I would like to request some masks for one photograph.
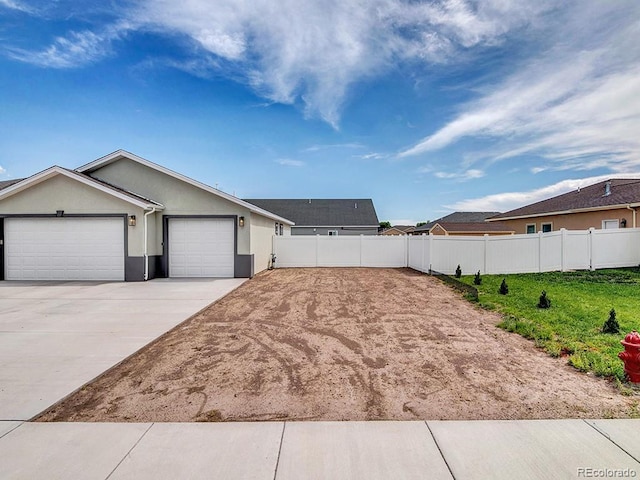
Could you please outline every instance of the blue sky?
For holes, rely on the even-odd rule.
[[[27,176],[55,164],[73,168],[121,148],[243,198],[373,198],[380,220],[409,224],[442,216],[455,210],[507,210],[613,176],[640,176],[640,1],[455,0],[427,1],[403,0],[158,0],[82,2],[67,0],[0,0],[0,180]]]

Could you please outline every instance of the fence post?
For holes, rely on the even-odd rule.
[[[541,263],[542,258],[541,260],[542,252],[541,254],[542,249],[541,245],[542,241],[542,231],[539,231],[538,234],[538,272],[542,272]]]
[[[561,247],[560,251],[561,257],[561,272],[565,272],[566,270],[565,264],[566,250],[566,242],[567,232],[565,228],[560,228],[561,234]]]
[[[359,251],[359,266],[362,267],[362,259],[363,241],[363,234],[360,234]]]
[[[429,269],[428,267],[429,273],[432,269],[433,259],[433,236],[432,234],[428,234],[429,248]]]
[[[487,275],[487,256],[488,244],[489,234],[484,233],[484,249],[483,270],[483,274]]]
[[[588,244],[589,246],[589,270],[593,271],[595,268],[593,260],[593,236],[595,231],[594,227],[590,227],[589,230]]]
[[[403,236],[405,237],[404,241],[404,246],[405,252],[404,259],[405,267],[409,267],[409,239],[410,235],[407,234]]]
[[[315,247],[315,267],[318,267],[318,259],[319,241],[319,234],[316,234]]]

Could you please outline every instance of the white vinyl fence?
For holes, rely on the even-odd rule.
[[[276,267],[408,267],[424,272],[431,270],[452,275],[459,264],[464,273],[501,274],[610,268],[640,265],[640,229],[631,229],[591,230],[575,231],[563,230],[546,233],[500,236],[440,236],[436,235],[408,236],[273,236]]]

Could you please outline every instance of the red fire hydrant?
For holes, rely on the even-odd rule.
[[[640,334],[635,330],[625,336],[621,343],[624,347],[626,351],[618,353],[618,357],[624,362],[624,368],[630,381],[635,383],[640,382]]]

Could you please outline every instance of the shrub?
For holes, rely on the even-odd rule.
[[[609,317],[607,321],[603,325],[602,329],[602,333],[607,333],[616,334],[620,332],[620,327],[618,322],[616,318],[616,314],[615,309],[612,308],[609,313]]]
[[[479,285],[483,282],[482,281],[480,274],[480,271],[478,271],[475,276],[473,281],[474,285]]]
[[[551,304],[551,300],[547,297],[546,291],[543,290],[539,299],[539,303],[538,303],[537,307],[542,309],[546,309],[550,308]]]
[[[507,295],[509,291],[508,286],[506,282],[506,278],[505,280],[504,277],[499,288],[499,293],[502,295]]]
[[[455,278],[461,278],[462,272],[460,265],[458,265],[455,271]]]

